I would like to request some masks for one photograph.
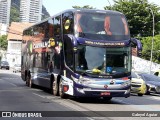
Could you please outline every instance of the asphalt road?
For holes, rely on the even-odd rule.
[[[97,120],[102,119],[100,120],[125,119],[135,119],[135,115],[139,115],[138,118],[146,120],[151,118],[149,117],[139,117],[141,112],[146,114],[147,112],[155,114],[159,111],[158,114],[160,117],[160,95],[156,94],[149,95],[145,95],[141,97],[138,96],[133,94],[131,97],[127,98],[113,98],[111,101],[107,102],[101,99],[78,99],[70,97],[71,98],[65,99],[61,99],[60,97],[51,95],[47,90],[38,87],[34,88],[30,88],[25,85],[25,82],[23,82],[20,76],[20,73],[12,73],[12,71],[4,70],[0,70],[0,110],[1,112],[6,111],[11,111],[26,112],[24,111],[38,112],[38,111],[42,112],[42,117],[43,117],[43,114],[53,115],[53,114],[57,117],[48,117],[47,119],[66,119],[71,120],[71,119],[76,120],[74,119],[81,120],[85,119],[88,120]],[[65,113],[73,115],[74,114],[79,116],[75,117],[60,117],[67,114]],[[22,118],[25,119],[29,119],[29,120],[33,119],[35,120],[35,118]],[[45,119],[47,118],[37,118],[38,120],[41,119]],[[153,119],[159,119],[158,117],[154,117]],[[19,118],[9,118],[17,120]],[[82,115],[87,116],[85,117],[79,117]],[[121,117],[115,117],[118,116],[124,116],[123,118]],[[125,112],[122,111],[129,111],[129,113]],[[47,114],[46,111],[50,111]],[[77,111],[81,111],[79,112],[77,114]],[[132,117],[126,117],[128,116],[126,115],[130,116]],[[88,116],[92,116],[90,117],[86,117]],[[148,111],[146,112],[143,111]],[[1,117],[0,120],[2,119]]]

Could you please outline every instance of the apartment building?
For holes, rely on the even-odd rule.
[[[0,35],[6,35],[7,33],[7,28],[9,25],[10,15],[11,1],[12,0],[0,0]]]
[[[34,23],[41,21],[42,7],[42,0],[21,0],[20,5],[20,16],[21,22],[25,22]]]

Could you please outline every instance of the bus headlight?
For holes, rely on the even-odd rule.
[[[74,82],[85,85],[90,83],[91,79],[82,77],[81,75],[79,79],[78,79],[72,76],[70,77],[72,78]]]
[[[128,81],[126,81],[123,83],[121,84],[124,86],[128,86],[132,83],[131,82],[129,79]]]

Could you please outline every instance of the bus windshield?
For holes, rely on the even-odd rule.
[[[87,72],[92,74],[105,75],[116,74],[123,73],[127,73],[131,71],[131,60],[130,47],[116,48],[104,48],[88,46],[80,45],[79,44],[78,49],[75,59],[76,57],[76,63],[75,61],[76,67],[76,71],[81,72]]]
[[[129,31],[127,23],[124,15],[122,14],[97,13],[83,13],[79,12],[75,14],[75,32],[76,36],[90,39],[99,40],[124,40],[129,39]]]

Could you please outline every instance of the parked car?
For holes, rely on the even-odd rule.
[[[17,73],[15,72],[21,72],[21,65],[19,64],[15,64],[13,67],[13,72]]]
[[[6,61],[1,61],[0,64],[0,69],[3,69],[4,68],[9,70],[10,68],[9,63]]]
[[[145,93],[150,94],[151,92],[158,93],[160,94],[160,77],[157,76],[152,74],[143,73],[141,74],[140,75],[145,82],[147,87],[147,92]]]
[[[139,94],[137,95],[139,96],[143,96],[146,92],[147,89],[145,81],[141,78],[142,77],[138,75],[138,73],[132,71],[131,74],[132,78],[131,79],[131,92]]]

